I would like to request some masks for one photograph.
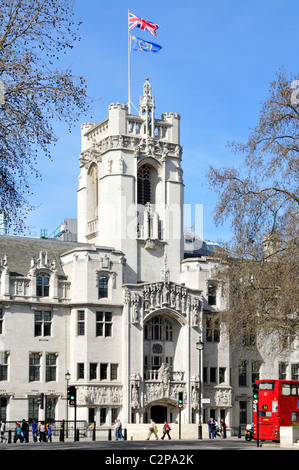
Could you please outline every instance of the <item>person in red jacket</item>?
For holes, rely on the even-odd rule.
[[[167,433],[168,438],[171,439],[170,435],[170,431],[171,429],[168,423],[167,422],[167,421],[164,422],[163,431],[163,436],[160,438],[163,440]]]

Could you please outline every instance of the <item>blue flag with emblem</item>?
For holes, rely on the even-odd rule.
[[[131,36],[131,49],[132,51],[136,51],[141,50],[141,51],[157,53],[161,48],[162,50],[162,46],[158,45],[158,44],[147,41],[135,36]]]

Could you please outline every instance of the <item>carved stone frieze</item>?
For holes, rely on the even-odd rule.
[[[132,373],[130,378],[131,388],[131,407],[134,408],[140,408],[140,388],[141,378],[139,374],[137,372],[136,374]]]
[[[162,382],[149,382],[144,384],[144,394],[143,392],[144,406],[146,406],[154,401],[165,400],[169,400],[177,402],[178,398],[178,393],[183,391],[184,395],[184,400],[185,402],[187,397],[185,384],[183,384],[168,382],[166,385]]]
[[[79,406],[89,405],[106,406],[111,406],[122,405],[123,399],[123,392],[121,386],[104,386],[101,385],[97,386],[86,386],[78,387],[77,392],[77,402]]]
[[[229,387],[222,386],[224,387],[219,387],[211,389],[207,389],[205,393],[206,397],[211,399],[210,400],[211,406],[224,407],[231,407],[232,405],[232,389]]]
[[[180,145],[167,142],[163,142],[153,139],[150,142],[148,138],[133,136],[114,135],[116,136],[108,136],[97,142],[93,143],[92,147],[85,150],[81,153],[79,159],[82,166],[89,166],[91,162],[97,161],[101,161],[102,155],[109,150],[120,149],[128,149],[133,151],[134,149],[138,148],[138,154],[140,155],[144,154],[148,155],[152,155],[159,159],[163,159],[166,156],[173,156],[180,159],[182,154],[182,148]]]
[[[11,278],[10,281],[10,294],[14,296],[24,296],[29,295],[29,293],[30,279],[24,278]]]
[[[124,303],[129,306],[131,323],[139,323],[141,318],[156,310],[167,308],[174,310],[179,313],[185,318],[190,311],[190,318],[191,326],[196,327],[200,326],[200,320],[202,309],[202,300],[198,297],[190,294],[186,288],[178,284],[166,282],[157,282],[155,283],[147,284],[141,287],[136,292],[136,289],[132,290],[126,287],[124,291]]]

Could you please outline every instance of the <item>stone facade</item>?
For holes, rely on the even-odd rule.
[[[119,103],[109,105],[109,117],[97,124],[83,123],[78,196],[77,242],[65,234],[55,239],[35,239],[4,236],[0,237],[0,289],[1,417],[8,421],[25,418],[48,419],[73,419],[73,409],[67,409],[66,384],[77,386],[77,419],[109,427],[118,416],[126,426],[145,423],[152,417],[158,422],[182,420],[182,424],[193,429],[200,417],[205,422],[212,416],[225,419],[228,425],[236,430],[240,424],[250,423],[252,418],[251,383],[256,378],[278,378],[280,363],[298,364],[298,353],[294,352],[270,361],[266,351],[260,350],[254,356],[246,350],[232,351],[225,333],[225,325],[213,326],[209,320],[225,307],[222,289],[213,275],[214,262],[210,256],[213,246],[194,237],[191,252],[186,250],[187,235],[183,229],[184,184],[181,165],[180,116],[176,113],[164,113],[160,119],[155,118],[155,101],[147,78],[139,104],[139,115],[128,114],[127,106]],[[43,392],[52,407],[47,411],[39,409],[37,398]],[[183,407],[179,415],[178,394],[183,393]],[[205,348],[200,352],[195,346],[200,340]],[[66,383],[65,375],[68,370],[71,379]]]

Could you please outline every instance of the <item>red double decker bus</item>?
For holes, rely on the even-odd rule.
[[[253,400],[253,439],[279,441],[280,437],[280,426],[287,426],[299,424],[299,381],[277,380],[258,380],[255,382],[259,385],[258,400]],[[258,411],[258,424],[257,421],[257,409]]]

